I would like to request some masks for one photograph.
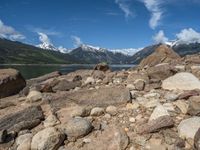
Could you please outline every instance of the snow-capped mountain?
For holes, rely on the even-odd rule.
[[[136,48],[138,49],[132,48],[129,48],[125,49],[107,49],[110,51],[116,53],[121,53],[128,56],[132,56],[133,55],[139,51],[143,49],[144,48]]]
[[[49,50],[58,51],[58,49],[52,44],[46,43],[42,43],[36,46],[42,49]]]
[[[82,50],[86,51],[97,52],[104,52],[107,50],[105,48],[101,48],[101,47],[94,46],[83,44],[79,46],[83,49]]]

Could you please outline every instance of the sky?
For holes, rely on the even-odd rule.
[[[73,48],[81,44],[88,44],[112,49],[117,48],[140,48],[155,43],[166,42],[170,40],[179,39],[183,42],[194,41],[200,41],[200,0],[0,0],[0,37],[23,42],[30,44],[37,45],[43,43],[50,43],[57,47]]]

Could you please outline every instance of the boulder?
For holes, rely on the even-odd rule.
[[[150,79],[154,79],[163,80],[175,74],[176,72],[175,68],[166,63],[162,63],[164,64],[159,64],[155,66],[151,67],[150,67],[147,69],[147,73]]]
[[[31,129],[38,125],[44,118],[44,116],[42,110],[40,106],[31,106],[13,114],[12,113],[8,115],[1,118],[0,121],[0,130],[8,130],[9,132],[11,131],[15,131],[17,132],[23,129]]]
[[[178,73],[173,76],[170,77],[164,80],[162,84],[162,88],[168,90],[189,90],[200,89],[200,83],[199,79],[194,76],[193,74],[185,72],[181,72],[183,73]]]
[[[84,136],[91,132],[92,128],[92,126],[90,122],[86,119],[77,117],[78,118],[73,118],[68,121],[66,125],[65,123],[62,127],[62,129],[69,139],[70,138],[79,138]]]
[[[194,139],[194,137],[196,133],[200,127],[200,117],[191,117],[193,118],[186,119],[181,121],[177,128],[178,128],[178,132],[180,137],[182,138],[186,138],[186,139],[190,138]]]
[[[119,87],[111,87],[107,88],[103,88],[90,90],[81,90],[66,94],[66,96],[65,97],[70,100],[74,100],[77,103],[81,105],[98,106],[106,106],[111,105],[124,104],[130,101],[131,99],[130,93],[128,89]]]
[[[99,63],[101,64],[97,64],[94,68],[94,70],[97,70],[104,71],[104,72],[109,70],[110,69],[108,65],[109,64],[103,63]]]
[[[20,72],[14,69],[0,69],[0,98],[2,98],[13,95],[18,93],[26,86],[26,82],[25,80],[20,73]]]
[[[139,65],[142,68],[146,66],[154,66],[161,63],[169,63],[173,61],[178,59],[179,61],[180,57],[180,56],[169,47],[166,45],[161,45],[157,48],[156,48],[155,52],[150,55],[144,59],[143,59]]]
[[[85,82],[86,86],[88,84],[94,84],[95,82],[94,78],[92,77],[88,77]]]
[[[48,127],[50,128],[46,128],[40,131],[36,134],[33,136],[31,144],[31,150],[57,150],[60,146],[64,140],[65,136],[59,131],[56,128],[52,127]]]
[[[199,128],[195,135],[194,140],[194,148],[195,150],[199,150],[200,148],[200,128]]]
[[[0,144],[5,142],[6,140],[7,134],[7,130],[1,130],[0,133]]]

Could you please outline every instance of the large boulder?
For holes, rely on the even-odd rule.
[[[168,64],[166,63],[161,63],[163,64],[159,64],[155,66],[151,67],[150,66],[147,70],[147,73],[150,79],[154,79],[163,80],[175,74],[176,73],[176,69]]]
[[[154,66],[161,63],[168,63],[173,61],[174,60],[180,59],[180,56],[176,53],[170,48],[166,45],[161,45],[155,50],[156,51],[147,57],[148,58],[143,59],[139,65],[139,66],[143,68],[143,67],[148,66]]]
[[[1,118],[0,121],[0,131],[2,130],[15,131],[17,132],[23,129],[31,129],[38,125],[44,118],[44,116],[42,110],[40,106],[31,106],[13,114],[12,113],[8,115]]]
[[[52,127],[48,127],[50,128],[46,128],[41,131],[40,131],[35,135],[33,136],[31,144],[31,150],[57,150],[60,146],[64,140],[65,136],[59,131],[56,128]]]
[[[6,97],[9,96],[16,94],[26,86],[26,82],[25,80],[20,73],[20,72],[14,69],[0,69],[0,98]]]
[[[200,83],[199,79],[194,76],[193,74],[185,72],[180,72],[182,73],[178,73],[173,76],[170,77],[164,80],[162,84],[162,88],[168,90],[189,90],[200,89]]]
[[[67,91],[71,89],[74,89],[76,87],[80,87],[81,85],[81,81],[74,81],[76,82],[72,81],[68,81],[64,79],[64,80],[59,81],[58,84],[53,87],[53,91]]]

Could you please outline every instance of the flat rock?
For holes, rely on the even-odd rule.
[[[26,86],[26,82],[25,80],[20,73],[20,72],[14,69],[0,69],[0,98],[2,98],[13,95],[18,93]]]
[[[190,73],[184,72],[180,72],[182,73],[178,73],[173,76],[170,77],[164,80],[162,84],[162,88],[168,90],[189,90],[200,89],[200,83],[199,79],[192,74]]]
[[[186,139],[190,138],[194,139],[194,137],[196,133],[200,127],[200,117],[191,117],[193,118],[186,119],[181,121],[177,128],[178,128],[178,132],[180,137],[182,138],[186,138]]]
[[[104,114],[104,109],[99,107],[96,107],[92,109],[90,115],[93,116],[99,116],[103,114]]]
[[[10,114],[1,118],[0,121],[0,130],[16,131],[17,132],[23,129],[31,129],[39,124],[44,117],[42,110],[40,106],[30,106],[32,107],[25,108],[25,109],[20,111],[13,114]]]
[[[125,88],[121,88],[113,87],[111,88],[104,88],[89,90],[81,90],[71,93],[70,93],[66,95],[67,99],[73,100],[74,101],[78,104],[82,105],[97,106],[104,106],[121,104],[125,104],[131,100],[131,98],[129,90]]]
[[[138,127],[138,133],[142,134],[145,133],[151,133],[156,132],[164,128],[174,127],[172,126],[174,126],[174,122],[172,118],[169,116],[162,116],[154,120],[150,121],[146,124],[142,125]]]
[[[31,144],[31,150],[57,150],[60,146],[64,140],[64,138],[65,136],[59,131],[55,128],[53,127],[48,127],[50,128],[46,128],[40,131],[36,134],[33,136]]]
[[[73,118],[71,119],[65,124],[61,127],[64,132],[67,136],[67,137],[72,138],[79,138],[84,136],[88,134],[92,130],[92,126],[90,122],[86,119],[77,117],[78,118]]]
[[[80,87],[81,86],[81,82],[79,81],[74,81],[76,82],[65,80],[66,79],[59,81],[59,83],[53,87],[53,91],[67,91],[71,89],[74,89],[76,87]]]

